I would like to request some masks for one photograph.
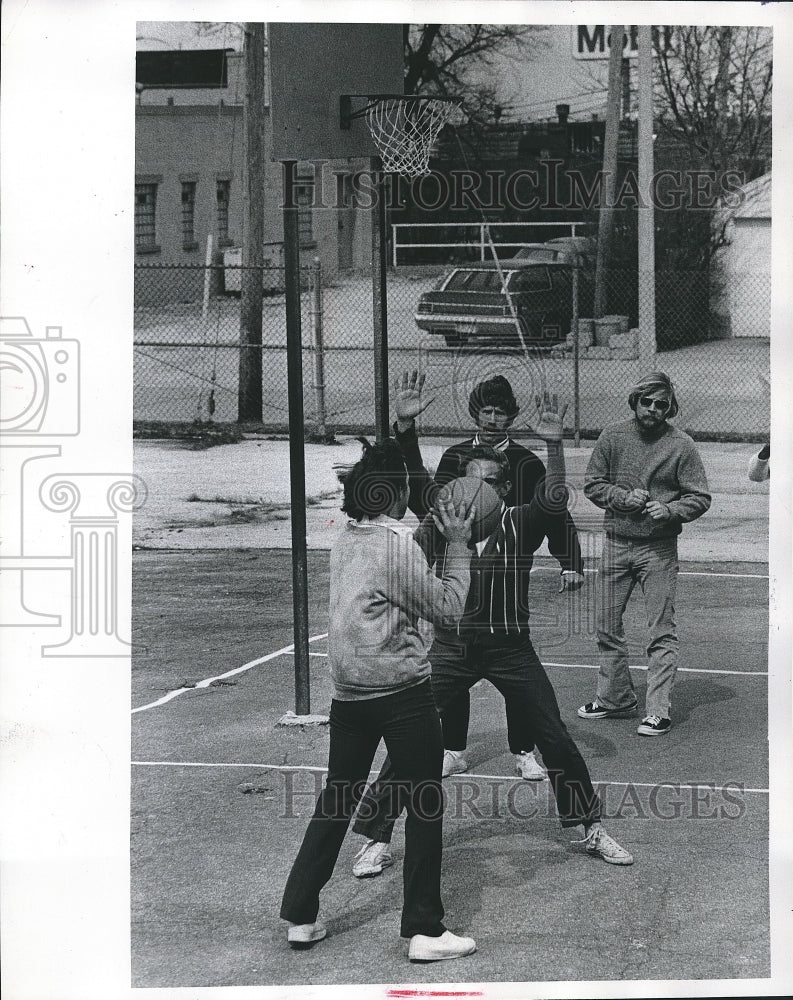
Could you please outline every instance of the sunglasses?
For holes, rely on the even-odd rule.
[[[657,399],[645,396],[643,396],[638,399],[644,409],[657,409],[659,412],[664,413],[668,411],[670,407],[669,401]]]

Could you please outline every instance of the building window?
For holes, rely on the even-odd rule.
[[[298,212],[298,223],[299,245],[303,247],[310,247],[315,245],[313,230],[313,214],[312,210],[314,197],[313,184],[297,183],[294,189],[295,201]]]
[[[216,185],[216,197],[217,201],[216,212],[216,233],[219,246],[226,246],[230,244],[229,233],[229,216],[230,180],[217,180]]]
[[[195,239],[195,210],[196,182],[182,182],[181,203],[182,245],[185,250],[195,250],[197,246]]]
[[[157,183],[138,183],[135,187],[135,246],[136,252],[146,252],[158,249],[156,242],[156,205]]]

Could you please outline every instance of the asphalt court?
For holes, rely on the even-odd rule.
[[[299,955],[288,950],[278,912],[280,894],[324,775],[328,742],[327,726],[277,727],[276,721],[295,704],[289,552],[228,550],[203,552],[138,552],[134,557],[132,725],[132,917],[134,986],[173,986],[388,982],[509,982],[591,980],[763,978],[769,974],[768,890],[767,629],[768,582],[764,564],[682,564],[677,603],[682,655],[674,699],[674,728],[667,738],[643,739],[635,735],[636,720],[578,720],[574,709],[593,696],[596,672],[587,596],[556,595],[558,573],[550,563],[539,566],[532,579],[533,638],[557,693],[562,714],[602,793],[608,830],[637,858],[632,868],[618,869],[584,856],[558,823],[548,785],[518,781],[507,747],[503,701],[486,681],[473,688],[468,773],[446,780],[444,895],[449,927],[477,937],[478,954],[450,965],[410,966],[398,934],[403,823],[396,825],[394,866],[378,879],[357,881],[348,872],[359,838],[347,836],[336,872],[321,901],[330,936],[316,948]],[[310,552],[308,558],[312,712],[327,713],[332,694],[325,660],[327,623],[327,552]],[[645,682],[641,599],[636,595],[625,619],[640,700]]]

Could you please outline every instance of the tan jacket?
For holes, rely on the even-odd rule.
[[[408,527],[384,515],[372,521],[349,522],[332,547],[330,561],[329,665],[338,700],[359,700],[385,696],[429,679],[430,669],[425,643],[417,627],[420,618],[446,629],[455,629],[464,609],[470,581],[470,550],[462,543],[450,543],[446,568],[441,579],[434,574]]]

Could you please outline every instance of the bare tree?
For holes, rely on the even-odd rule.
[[[499,99],[497,89],[492,80],[492,72],[502,58],[526,58],[532,47],[545,44],[545,27],[533,25],[435,24],[404,25],[405,65],[405,92],[462,99],[464,110],[471,121],[496,121],[507,108]]]
[[[655,39],[659,70],[656,98],[658,132],[687,152],[691,166],[718,171],[734,169],[744,172],[748,181],[764,171],[771,138],[772,50],[771,28],[761,27],[712,26],[680,26],[671,31],[668,45],[663,44],[660,35]]]
[[[215,38],[227,45],[234,43],[240,48],[242,48],[245,27],[243,22],[200,22],[195,22],[197,35],[204,38]]]

